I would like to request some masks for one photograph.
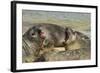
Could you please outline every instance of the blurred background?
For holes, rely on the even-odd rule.
[[[30,27],[35,23],[51,23],[59,25],[65,27],[65,26],[70,27],[75,30],[85,33],[86,35],[90,37],[90,30],[91,26],[90,28],[91,22],[90,24],[91,20],[90,22],[91,14],[90,13],[86,13],[72,12],[63,12],[57,11],[59,12],[55,11],[46,11],[32,10],[23,10],[22,13],[22,19],[23,25],[22,23],[23,27],[22,30],[23,28],[23,33]]]

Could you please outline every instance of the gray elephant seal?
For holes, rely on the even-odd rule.
[[[32,42],[36,40],[40,41],[40,38],[44,39],[44,37],[46,41],[52,41],[52,44],[53,42],[55,47],[64,46],[63,43],[65,39],[65,28],[55,24],[43,23],[38,23],[40,24],[33,25],[33,27],[28,30],[23,36],[24,37],[26,37]]]

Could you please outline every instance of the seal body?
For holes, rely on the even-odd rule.
[[[67,48],[70,49],[77,49],[81,48],[81,45],[85,42],[82,40],[89,39],[87,36],[77,31],[75,31],[68,27],[65,27],[65,28],[59,25],[46,23],[39,23],[37,24],[33,24],[33,26],[22,36],[28,39],[31,43],[36,42],[37,42],[38,46],[42,48],[43,46],[44,48],[44,46],[49,48],[50,47],[52,46],[57,47],[65,47],[66,50]],[[35,46],[34,44],[33,46]]]
[[[48,43],[52,42],[53,43],[55,47],[64,46],[63,43],[65,40],[65,28],[55,24],[39,23],[41,24],[32,25],[34,26],[28,30],[23,36],[23,37],[26,36],[27,36],[27,38],[31,41],[37,40],[36,39],[40,41],[40,38],[42,38],[46,40],[47,41],[51,41]],[[46,43],[47,42],[44,42],[44,46]]]

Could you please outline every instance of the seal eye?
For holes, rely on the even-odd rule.
[[[34,35],[34,33],[31,34]]]

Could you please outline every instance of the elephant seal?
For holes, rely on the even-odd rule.
[[[53,44],[54,44],[55,47],[64,46],[63,42],[65,42],[65,28],[61,26],[55,24],[49,24],[49,23],[39,23],[39,24],[36,24],[36,25],[34,24],[33,27],[30,28],[23,36],[23,37],[27,37],[27,39],[29,39],[32,43],[33,41],[40,41],[41,42],[41,40],[40,39],[45,39],[46,41],[44,42],[44,45],[47,44],[47,43],[45,43],[46,41],[50,41],[50,42],[52,41]],[[48,43],[49,43],[49,42]]]
[[[75,31],[70,28],[66,28],[65,35],[66,35],[65,40],[64,44],[65,42],[65,49],[68,50],[74,50],[84,48],[89,48],[90,46],[90,41],[89,37],[88,37],[82,33],[77,31]]]

